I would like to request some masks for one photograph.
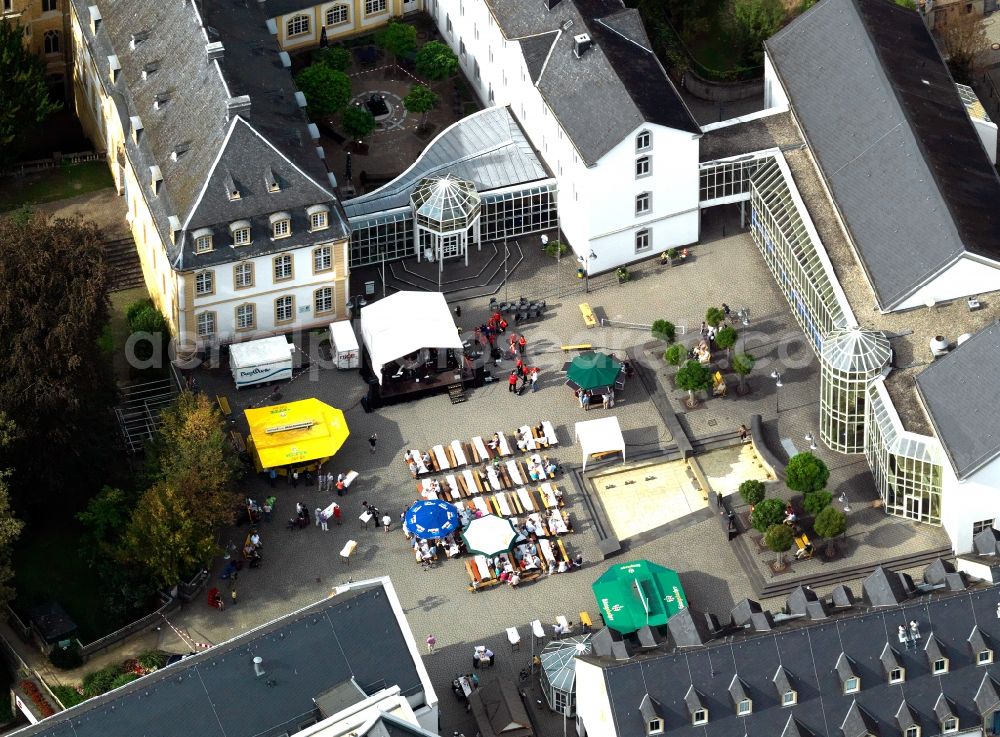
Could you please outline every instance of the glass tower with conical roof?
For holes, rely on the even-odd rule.
[[[479,247],[480,243],[479,223],[481,211],[481,198],[473,183],[448,174],[442,176],[433,176],[422,179],[410,195],[410,203],[414,218],[418,259],[432,258],[438,261],[440,270],[444,259],[463,255],[468,266],[468,243],[471,238]]]
[[[891,350],[888,339],[883,333],[855,328],[833,330],[823,342],[821,366],[821,394],[820,437],[829,448],[843,453],[852,454],[864,452],[864,430],[866,393],[869,382],[880,375],[891,359]]]

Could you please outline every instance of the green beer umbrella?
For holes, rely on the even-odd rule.
[[[592,585],[597,604],[607,626],[622,634],[632,633],[647,625],[652,626],[664,625],[670,617],[688,606],[678,574],[672,570],[644,560],[638,560],[613,566]]]
[[[583,390],[590,390],[595,388],[614,385],[622,366],[621,362],[604,353],[595,352],[580,355],[573,359],[567,371],[567,384]]]

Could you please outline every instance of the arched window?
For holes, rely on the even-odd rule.
[[[58,7],[58,0],[42,0],[42,8],[43,12],[55,11]]]
[[[649,149],[651,146],[651,133],[647,130],[642,130],[636,137],[636,150],[641,151]]]
[[[288,37],[309,33],[310,31],[310,17],[306,15],[296,15],[289,19],[286,25],[287,35]]]
[[[44,53],[49,54],[58,53],[60,50],[60,41],[59,32],[55,30],[51,30],[44,33]]]
[[[349,6],[346,4],[339,4],[329,8],[326,12],[325,21],[327,26],[337,25],[349,22]]]

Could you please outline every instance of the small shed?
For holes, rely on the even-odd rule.
[[[61,605],[56,602],[48,602],[34,606],[28,611],[30,627],[41,643],[43,643],[46,651],[59,642],[69,639],[77,633],[77,626]]]
[[[591,634],[550,641],[540,655],[542,671],[540,679],[543,693],[550,709],[569,718],[575,717],[575,665],[577,656],[589,654],[592,649],[590,642]]]
[[[536,737],[531,721],[517,689],[512,683],[506,680],[497,680],[488,683],[473,691],[469,698],[469,704],[481,737]]]

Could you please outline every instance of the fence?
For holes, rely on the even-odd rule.
[[[158,624],[164,615],[178,608],[181,603],[175,598],[169,598],[161,594],[165,601],[160,608],[122,628],[91,643],[81,646],[81,654],[85,660],[134,634]]]
[[[651,333],[652,325],[648,324],[635,323],[602,318],[600,322],[602,327],[615,327],[639,330]],[[685,326],[679,325],[675,325],[675,331],[677,335],[685,335],[687,331]]]
[[[106,153],[100,152],[88,151],[68,154],[55,153],[51,158],[26,161],[13,164],[5,170],[0,171],[0,175],[7,176],[20,176],[59,167],[63,165],[69,165],[95,161],[106,161]]]
[[[30,626],[26,625],[22,621],[9,605],[5,605],[7,620],[8,624],[14,631],[25,643],[32,643],[32,632]]]

